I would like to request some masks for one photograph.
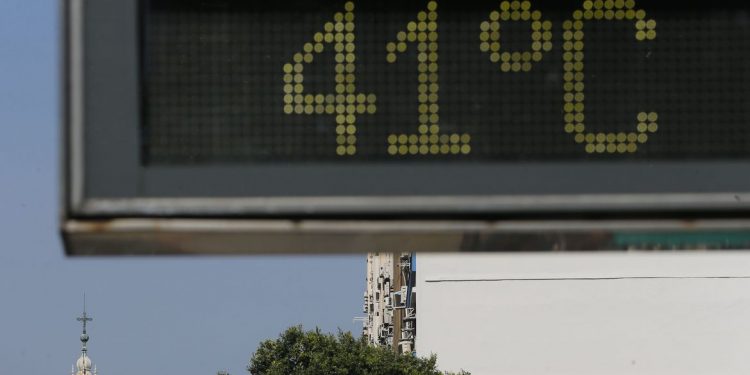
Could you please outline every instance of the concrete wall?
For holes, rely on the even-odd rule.
[[[418,324],[417,348],[420,356],[437,353],[440,369],[454,371],[463,368],[477,375],[520,374],[648,374],[669,375],[750,373],[750,253],[659,252],[655,253],[567,253],[480,255],[458,254],[417,254]]]

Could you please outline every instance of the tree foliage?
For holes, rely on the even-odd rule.
[[[278,339],[263,341],[253,355],[247,368],[251,375],[448,375],[436,369],[436,357],[424,358],[396,354],[387,349],[368,345],[364,338],[356,339],[348,332],[340,332],[336,335],[322,333],[319,329],[305,332],[301,326],[288,328]],[[469,375],[465,371],[460,374]]]

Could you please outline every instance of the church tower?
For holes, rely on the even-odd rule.
[[[89,337],[87,333],[87,322],[94,320],[88,316],[86,312],[85,297],[84,298],[84,307],[82,316],[77,318],[78,322],[82,322],[82,333],[80,337],[81,345],[81,354],[72,370],[71,375],[98,375],[95,365],[92,369],[92,361],[88,355],[87,344],[89,340]]]

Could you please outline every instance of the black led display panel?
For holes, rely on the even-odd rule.
[[[394,0],[330,1],[252,0],[144,0],[141,4],[142,115],[141,142],[143,165],[197,165],[215,163],[379,162],[390,163],[416,162],[603,161],[709,160],[750,158],[750,2],[737,0],[644,1],[630,0],[524,1],[451,0],[431,1]]]

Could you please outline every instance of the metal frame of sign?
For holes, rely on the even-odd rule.
[[[83,0],[62,0],[63,16],[63,148],[62,230],[68,255],[172,254],[212,254],[365,252],[383,250],[435,251],[604,250],[678,248],[745,248],[750,246],[750,193],[740,188],[750,186],[750,173],[742,174],[738,170],[750,170],[748,164],[695,163],[685,170],[675,164],[651,169],[653,175],[678,171],[686,179],[705,179],[698,192],[671,192],[554,194],[392,195],[348,196],[344,195],[235,197],[202,195],[164,198],[158,191],[151,196],[106,195],[90,196],[86,184],[97,178],[117,178],[120,171],[105,166],[89,172],[87,161],[92,136],[87,131],[87,101],[94,96],[86,92],[87,57],[84,53],[85,37]],[[133,174],[123,170],[122,180],[135,185]],[[101,7],[124,2],[116,0],[100,0]],[[607,167],[599,170],[606,180]],[[97,176],[103,170],[107,176]]]

